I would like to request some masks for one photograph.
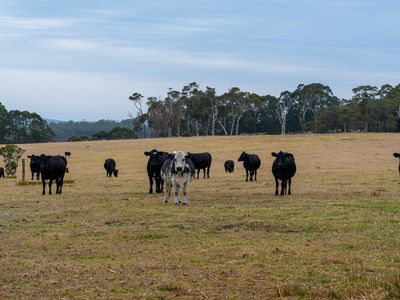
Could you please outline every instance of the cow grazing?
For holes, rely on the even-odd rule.
[[[164,201],[168,204],[172,187],[174,187],[174,204],[182,203],[183,205],[187,205],[187,200],[186,196],[188,188],[189,182],[194,178],[195,174],[195,167],[193,163],[190,158],[190,154],[180,151],[176,151],[170,154],[169,154],[161,169],[161,176],[165,183],[166,188],[164,192],[165,196]],[[182,188],[182,196],[180,201],[179,197],[179,193]]]
[[[112,173],[115,177],[118,177],[118,169],[116,169],[116,163],[114,159],[110,158],[109,158],[105,160],[104,167],[106,171],[106,176],[108,177],[112,177]]]
[[[33,155],[28,155],[28,158],[30,158],[30,166],[32,177],[31,181],[32,180],[34,179],[34,175],[36,174],[36,179],[39,180],[40,174],[40,164],[39,162],[40,156],[39,156],[32,154]]]
[[[168,153],[167,152],[159,151],[155,149],[152,149],[154,150],[144,152],[144,155],[149,156],[149,158],[147,164],[147,171],[149,179],[150,189],[149,188],[149,193],[153,193],[153,183],[154,183],[153,179],[155,179],[156,193],[160,193],[163,192],[164,181],[162,180],[161,175],[161,169],[168,155]]]
[[[51,187],[52,189],[52,181],[55,180],[56,182],[56,194],[62,194],[62,190],[63,182],[66,170],[67,162],[66,158],[63,156],[49,156],[42,154],[39,158],[40,171],[42,179],[43,188],[42,195],[45,195],[46,180],[49,180],[49,194],[52,194]]]
[[[253,181],[253,174],[254,176],[254,180],[257,181],[257,171],[261,164],[261,162],[257,154],[249,154],[243,151],[238,160],[239,162],[243,160],[243,165],[246,171],[246,182],[248,181],[248,177],[250,173],[250,181]]]
[[[400,153],[393,153],[393,156],[400,159],[400,154]],[[399,161],[399,168],[398,166],[399,173],[400,175],[400,160]]]
[[[228,160],[226,161],[225,161],[224,165],[225,171],[227,174],[227,172],[231,173],[234,172],[234,161],[232,160]]]
[[[195,168],[197,171],[197,179],[199,179],[199,174],[201,169],[203,169],[204,177],[202,178],[206,178],[206,170],[207,172],[207,178],[209,178],[210,169],[212,160],[212,157],[210,153],[206,152],[202,153],[189,153],[191,159],[194,164]]]
[[[0,167],[0,178],[3,177],[4,179],[5,175],[5,171],[3,167]]]
[[[291,195],[291,178],[295,175],[296,171],[296,167],[295,160],[293,154],[285,152],[280,151],[279,153],[272,152],[271,154],[275,159],[272,166],[272,172],[275,178],[276,188],[275,195],[278,195],[278,190],[279,184],[278,180],[281,180],[281,195],[286,194],[287,186],[288,183],[288,194]]]
[[[67,151],[64,152],[65,157],[70,156],[71,156],[71,152]]]

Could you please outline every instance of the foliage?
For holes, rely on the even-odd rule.
[[[109,140],[126,139],[130,139],[137,138],[136,134],[135,133],[132,129],[120,127],[115,127],[109,132],[102,131],[98,132],[92,136],[92,140]]]
[[[41,118],[38,114],[25,111],[14,110],[8,111],[0,102],[0,143],[4,144],[11,143],[29,143],[48,142],[54,138],[54,133],[49,126],[46,121]]]
[[[16,173],[18,166],[19,161],[25,151],[21,148],[16,145],[10,144],[9,144],[0,148],[0,156],[2,156],[3,157],[4,167],[6,174],[10,176],[14,176]]]
[[[152,137],[169,136],[230,135],[249,134],[281,134],[301,132],[313,132],[317,133],[359,131],[400,132],[400,84],[394,87],[385,83],[380,89],[370,85],[356,87],[352,90],[354,94],[350,99],[340,99],[336,97],[330,87],[321,83],[299,84],[294,91],[284,91],[279,98],[269,95],[262,96],[243,91],[238,87],[233,87],[221,95],[217,95],[215,88],[207,87],[204,91],[195,81],[183,87],[181,91],[170,88],[165,98],[148,97],[147,113],[139,114],[134,121],[136,132],[139,132],[146,121],[152,130]],[[136,92],[129,98],[133,101],[140,101],[142,96]]]

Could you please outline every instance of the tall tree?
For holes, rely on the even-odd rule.
[[[358,105],[359,111],[360,120],[362,124],[364,132],[368,132],[370,109],[370,107],[371,103],[376,99],[378,87],[367,85],[363,86],[359,86],[352,89],[352,90],[354,94],[352,98],[352,101]]]
[[[287,116],[290,110],[294,103],[294,99],[292,93],[288,92],[290,91],[286,91],[281,93],[279,98],[278,98],[276,110],[275,110],[278,117],[278,120],[281,126],[281,135],[285,135],[286,133],[286,128]]]
[[[132,119],[136,119],[136,122],[139,121],[143,127],[143,132],[144,138],[147,138],[146,127],[146,123],[147,115],[144,111],[142,105],[142,101],[143,97],[140,93],[134,92],[129,98],[129,100],[131,100],[138,111],[137,113],[137,117],[135,118],[132,117]]]

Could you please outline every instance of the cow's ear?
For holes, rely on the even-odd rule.
[[[400,157],[400,154],[398,153],[393,153],[393,156],[397,158],[398,157]]]
[[[149,156],[150,154],[151,153],[147,151],[145,152],[144,153],[145,156]]]
[[[30,155],[26,156],[29,158],[32,158],[32,156]]]
[[[170,153],[169,155],[168,153],[168,158],[169,158],[173,159],[175,156],[175,154],[174,153]]]
[[[295,158],[293,157],[295,156],[291,153],[286,153],[286,156],[291,157]]]
[[[188,152],[185,157],[187,159],[191,158],[191,155],[193,155],[189,152]]]
[[[47,159],[49,159],[53,156],[46,156]]]
[[[270,154],[274,157],[277,157],[277,153],[273,152]]]

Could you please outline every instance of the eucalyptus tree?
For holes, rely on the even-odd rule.
[[[146,128],[146,124],[147,114],[144,112],[142,104],[143,95],[139,94],[141,93],[134,92],[129,98],[133,103],[138,112],[137,113],[137,117],[135,118],[132,115],[132,119],[135,119],[135,121],[140,123],[140,125],[143,125],[143,132],[144,138],[147,138]]]
[[[277,101],[277,103],[275,111],[277,115],[281,128],[281,135],[285,135],[286,133],[286,128],[287,116],[290,110],[294,104],[294,100],[293,95],[290,91],[285,91],[280,94],[280,95]]]
[[[370,107],[373,101],[376,99],[378,90],[376,86],[365,85],[363,86],[359,86],[352,89],[354,94],[352,98],[353,103],[354,103],[358,106],[359,118],[361,122],[364,132],[368,132],[370,113]]]

